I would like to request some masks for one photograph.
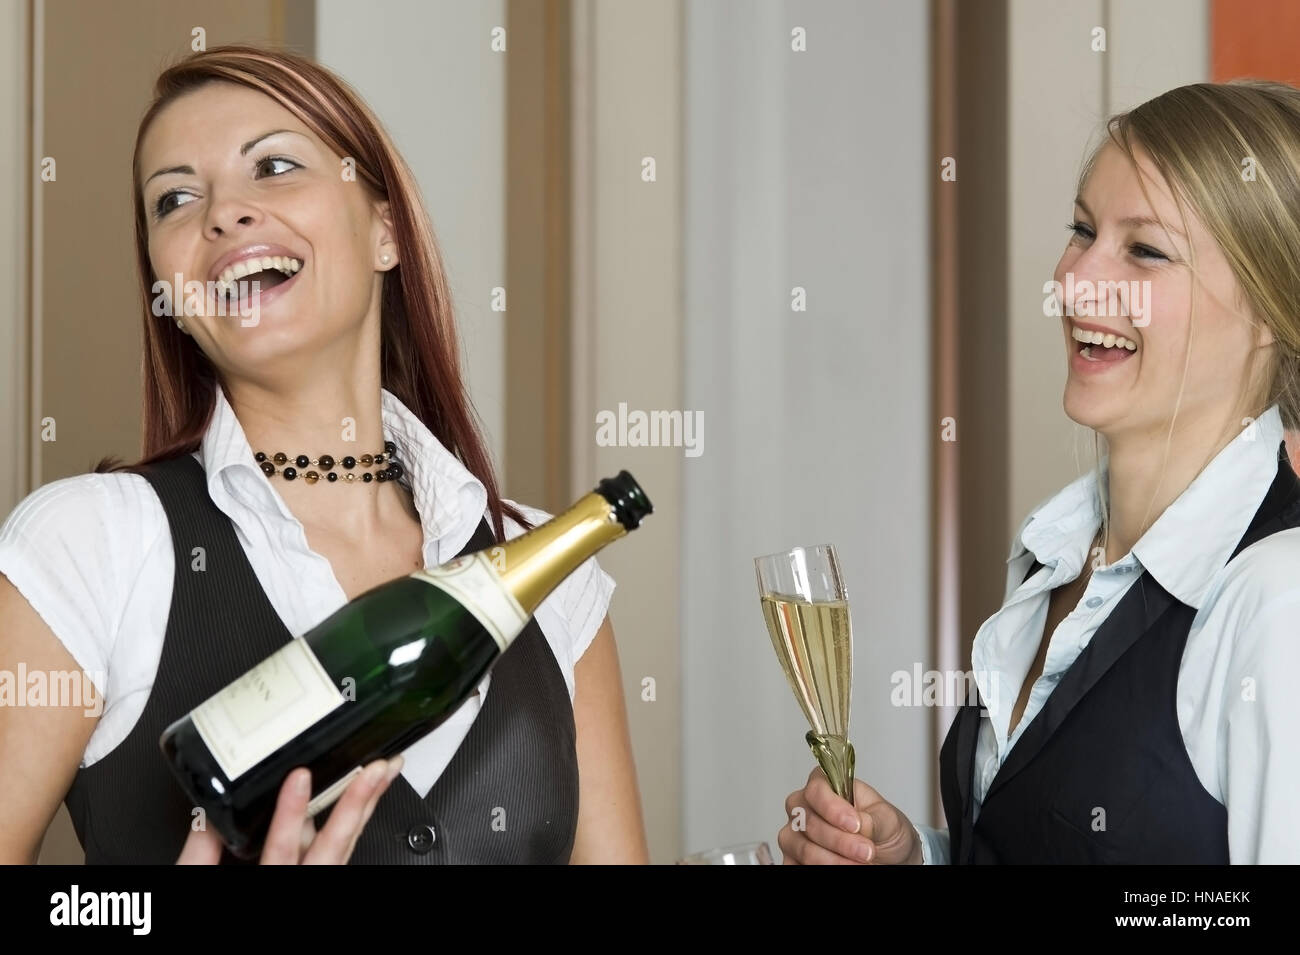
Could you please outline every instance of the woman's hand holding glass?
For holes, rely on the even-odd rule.
[[[922,864],[921,843],[912,824],[900,810],[887,801],[872,787],[854,778],[854,806],[835,793],[824,771],[819,767],[812,772],[805,787],[790,794],[785,804],[788,821],[778,834],[778,844],[783,854],[783,864]]]

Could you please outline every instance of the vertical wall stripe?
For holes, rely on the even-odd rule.
[[[994,557],[1004,549],[1010,450],[1009,405],[1010,322],[1007,271],[1009,236],[1009,69],[1007,58],[1009,19],[1006,0],[937,0],[932,7],[933,132],[935,143],[931,181],[935,303],[933,312],[932,369],[934,470],[931,508],[934,567],[931,584],[934,627],[931,665],[946,673],[969,671],[970,645],[980,624],[1000,603],[1004,567]],[[936,755],[957,710],[950,700],[935,709],[930,731]],[[943,818],[932,757],[930,815],[941,826]],[[943,181],[940,164],[946,157],[955,160],[956,181]],[[951,417],[956,440],[940,426]]]
[[[585,477],[595,472],[593,444],[583,436],[593,431],[596,411],[594,361],[596,334],[594,307],[594,286],[599,254],[594,246],[593,207],[593,152],[595,88],[592,79],[595,66],[594,36],[595,0],[573,0],[571,19],[571,97],[570,114],[571,202],[571,313],[569,348],[570,372],[570,414],[575,430],[571,441],[569,498],[574,498],[587,490]]]
[[[0,126],[13,132],[0,146],[0,162],[9,173],[0,187],[0,445],[6,452],[0,468],[0,511],[7,513],[30,491],[30,341],[32,156],[33,152],[31,101],[33,21],[31,0],[20,0],[0,7]]]
[[[958,523],[959,444],[940,440],[937,421],[957,410],[957,296],[956,193],[937,174],[943,157],[955,156],[957,141],[956,65],[957,48],[955,0],[933,0],[931,7],[931,125],[933,174],[931,181],[931,239],[934,265],[932,326],[931,387],[935,421],[932,433],[931,526],[932,573],[931,578],[932,622],[931,663],[942,672],[961,669],[961,637],[959,611],[959,583],[960,565]],[[953,715],[935,707],[929,711],[933,753],[938,753]],[[926,759],[932,822],[943,817],[935,760]]]
[[[39,185],[41,156],[44,148],[45,113],[45,22],[46,0],[34,0],[32,8],[32,27],[30,87],[32,102],[31,116],[30,223],[29,321],[27,327],[29,339],[28,366],[27,451],[29,470],[30,490],[42,484],[42,462],[39,421],[41,414],[43,387],[43,333],[44,211],[43,192]]]
[[[555,512],[571,503],[570,448],[572,441],[570,378],[572,216],[570,199],[572,177],[571,96],[572,0],[511,0],[507,7],[510,54],[506,61],[506,111],[505,242],[508,333],[505,337],[505,486],[508,496]],[[582,474],[583,484],[591,482],[591,474]]]

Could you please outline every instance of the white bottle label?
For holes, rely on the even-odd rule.
[[[228,779],[234,780],[345,702],[344,696],[320,663],[306,641],[297,637],[241,677],[194,709],[190,715],[199,733]]]
[[[503,651],[527,624],[528,616],[514,596],[504,585],[494,567],[482,551],[455,559],[439,567],[417,571],[413,575],[447,592],[475,616]]]

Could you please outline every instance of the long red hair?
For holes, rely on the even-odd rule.
[[[503,514],[526,527],[528,523],[517,509],[502,501],[492,463],[464,382],[450,292],[438,246],[414,176],[375,116],[347,83],[320,66],[292,53],[233,43],[197,53],[166,69],[156,80],[153,101],[139,124],[132,166],[136,245],[143,317],[143,458],[131,465],[110,457],[101,460],[94,471],[138,471],[155,462],[197,450],[214,409],[218,373],[201,349],[170,320],[158,321],[151,309],[154,276],[149,257],[139,161],[141,141],[157,113],[179,96],[216,80],[260,90],[293,114],[339,156],[354,158],[358,182],[389,203],[400,265],[384,274],[381,302],[381,385],[401,400],[486,488],[490,517],[498,540],[504,540]]]

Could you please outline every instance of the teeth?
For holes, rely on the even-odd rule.
[[[250,274],[263,270],[274,269],[291,276],[301,269],[303,263],[295,258],[280,256],[270,257],[252,258],[238,262],[223,271],[218,277],[218,289],[224,292],[227,287]]]
[[[1101,345],[1106,348],[1117,347],[1123,348],[1129,351],[1136,351],[1137,347],[1136,342],[1115,334],[1083,329],[1075,326],[1071,329],[1071,338],[1086,345]],[[1090,351],[1086,347],[1083,352],[1086,356]]]

